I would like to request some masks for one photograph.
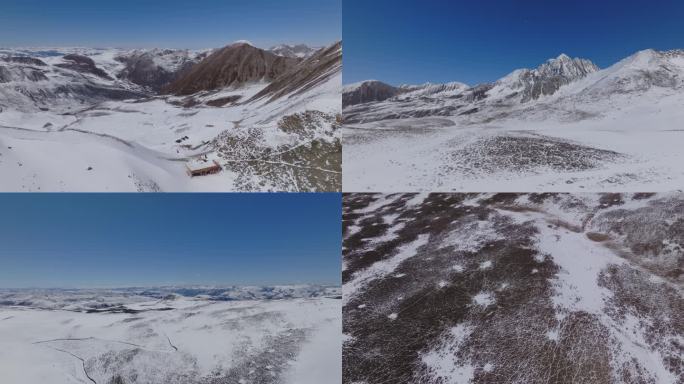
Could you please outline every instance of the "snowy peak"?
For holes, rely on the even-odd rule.
[[[321,48],[314,48],[304,44],[290,45],[286,44],[282,44],[269,48],[268,51],[280,56],[292,58],[305,58],[309,57]]]
[[[571,58],[565,54],[561,54],[556,59],[551,59],[534,69],[519,69],[497,81],[488,95],[497,98],[513,99],[517,98],[522,103],[555,93],[562,86],[571,83],[599,70],[598,66],[589,60],[578,58]]]
[[[232,43],[231,45],[248,45],[254,47],[255,47],[253,43],[251,41],[243,39],[239,40],[237,40]]]
[[[599,67],[589,60],[578,58],[571,58],[565,54],[560,54],[557,58],[549,60],[534,70],[541,76],[545,76],[549,77],[554,76],[561,76],[571,81],[585,76],[590,73],[598,71]]]

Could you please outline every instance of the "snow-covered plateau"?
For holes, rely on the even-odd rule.
[[[592,191],[663,191],[681,189],[684,184],[684,87],[684,50],[665,51],[643,50],[603,70],[589,61],[561,55],[534,69],[519,69],[495,82],[470,87],[457,83],[394,87],[377,81],[362,82],[344,87],[343,163],[344,190],[349,192],[468,191],[500,192],[505,191],[573,192]]]
[[[339,191],[341,187],[341,141],[338,130],[341,119],[341,42],[313,51],[300,45],[290,58],[282,45],[276,52],[256,48],[245,42],[237,42],[220,49],[202,50],[63,48],[22,48],[0,49],[0,191]],[[216,160],[218,172],[192,176],[190,163],[203,162],[212,167]]]
[[[341,293],[339,287],[301,285],[270,287],[186,287],[103,289],[36,289],[0,290],[0,382],[10,384],[33,384],[40,383],[63,384],[91,383],[102,384],[268,384],[313,384],[341,382]]]
[[[680,193],[488,194],[438,193],[426,194],[345,194],[343,202],[343,384],[417,383],[426,384],[489,383],[684,384],[684,194]]]

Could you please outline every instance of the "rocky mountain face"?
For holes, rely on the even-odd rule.
[[[237,43],[225,47],[213,53],[190,69],[187,73],[179,78],[163,89],[165,93],[180,95],[187,95],[202,91],[211,90],[231,86],[239,86],[249,82],[266,81],[271,81],[291,69],[299,63],[299,59],[278,56],[272,53],[252,46],[246,43]]]
[[[286,72],[282,74],[261,91],[254,96],[251,100],[256,100],[268,97],[269,101],[288,95],[296,96],[323,83],[328,80],[333,76],[340,73],[342,69],[342,47],[341,40],[331,45],[318,51],[314,54],[299,63]]]
[[[304,44],[289,45],[287,44],[282,44],[269,48],[268,51],[275,54],[279,56],[294,58],[306,58],[312,55],[317,52],[321,48],[316,48],[310,47]]]
[[[342,101],[343,107],[378,101],[383,101],[391,98],[403,92],[404,90],[376,80],[369,80],[363,82],[352,84],[344,87]]]
[[[562,54],[556,58],[549,60],[545,63],[534,69],[520,69],[497,81],[490,92],[490,95],[508,98],[516,98],[523,103],[540,98],[540,97],[553,94],[562,86],[582,78],[599,70],[599,68],[589,60],[577,58],[571,58],[564,54]]]
[[[459,83],[452,83],[421,86],[404,86],[398,87],[376,82],[364,82],[345,87],[343,97],[345,121],[351,123],[426,116],[463,116],[484,121],[505,117],[531,110],[544,110],[557,103],[572,105],[574,111],[577,105],[588,105],[607,98],[630,94],[642,94],[655,88],[674,90],[684,88],[684,50],[662,51],[646,50],[637,53],[608,68],[601,70],[589,60],[561,55],[544,63],[537,68],[516,70],[496,82],[468,87]],[[578,119],[585,115],[568,112]]]

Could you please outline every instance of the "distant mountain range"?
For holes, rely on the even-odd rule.
[[[282,44],[269,48],[269,51],[277,55],[286,57],[295,58],[304,58],[308,57],[312,55],[322,47],[310,47],[304,44],[289,45],[285,44]]]
[[[271,300],[326,297],[333,298],[341,298],[341,288],[336,286],[300,284],[301,285],[247,286],[171,286],[140,288],[84,289],[0,289],[0,307],[27,307],[43,309],[64,309],[77,311],[100,310],[111,308],[118,309],[125,305],[153,299],[171,301],[182,297],[218,301]]]
[[[201,50],[145,49],[126,50],[120,49],[61,48],[41,49],[0,49],[0,108],[18,108],[27,111],[33,109],[47,109],[75,102],[81,104],[102,101],[144,97],[159,94],[189,95],[195,93],[229,87],[237,88],[249,83],[260,81],[271,82],[286,72],[294,69],[298,63],[320,50],[301,44],[292,46],[282,45],[266,50],[255,47],[246,42],[237,42],[218,49]]]
[[[564,54],[550,60],[533,69],[519,69],[494,82],[470,86],[459,83],[394,86],[373,80],[348,85],[343,88],[343,104],[346,122],[364,122],[408,117],[473,115],[488,118],[491,114],[508,116],[507,110],[518,106],[536,103],[542,104],[566,101],[572,99],[574,104],[591,103],[603,97],[613,94],[639,94],[653,87],[676,89],[684,88],[684,50],[665,51],[643,50],[603,70],[589,60],[580,58],[571,58]]]

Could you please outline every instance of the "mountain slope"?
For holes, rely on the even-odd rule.
[[[157,93],[172,82],[190,71],[191,68],[211,53],[211,51],[192,52],[187,50],[151,49],[153,50],[136,50],[124,53],[114,58],[126,66],[117,75],[118,78],[127,80],[135,84],[148,88]]]
[[[216,51],[194,66],[185,74],[163,89],[165,93],[184,95],[231,86],[240,86],[250,82],[255,82],[264,80],[271,81],[295,66],[300,60],[279,56],[252,46],[246,43],[235,43]]]
[[[251,98],[250,101],[266,98],[270,101],[283,97],[287,95],[294,96],[299,95],[327,81],[332,77],[342,72],[342,46],[340,40],[330,46],[319,50],[308,58],[300,62],[284,73],[279,76],[261,91]]]

